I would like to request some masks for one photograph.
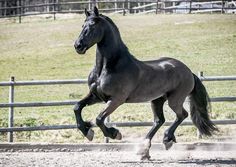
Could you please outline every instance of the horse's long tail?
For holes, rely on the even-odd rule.
[[[200,133],[207,136],[211,136],[213,131],[218,131],[218,130],[213,123],[209,118],[208,111],[212,110],[211,109],[210,104],[210,100],[207,92],[206,89],[199,78],[194,74],[193,73],[195,84],[194,88],[192,91],[190,95],[190,108],[191,118],[195,126],[199,129]]]

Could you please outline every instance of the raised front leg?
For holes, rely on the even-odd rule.
[[[76,119],[78,129],[80,129],[83,134],[86,138],[91,141],[93,139],[94,133],[92,129],[91,130],[92,125],[91,122],[85,122],[82,117],[81,113],[83,108],[88,105],[91,105],[102,101],[90,92],[87,96],[77,103],[76,103],[74,107],[74,111]]]
[[[112,128],[114,127],[109,128],[105,126],[104,121],[106,118],[108,116],[116,109],[121,105],[121,102],[113,100],[107,102],[107,107],[104,109],[105,110],[101,112],[96,119],[96,123],[100,128],[102,131],[105,137],[109,137],[113,139],[121,140],[122,138],[122,136],[118,129]]]

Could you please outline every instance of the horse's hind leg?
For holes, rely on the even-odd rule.
[[[141,146],[138,151],[138,155],[141,155],[141,159],[150,159],[149,150],[151,146],[151,141],[153,137],[159,128],[164,124],[165,120],[163,113],[163,106],[166,99],[165,97],[161,97],[155,100],[151,101],[151,105],[154,116],[154,123],[151,129],[148,134],[147,134],[145,138],[144,145]]]
[[[171,146],[172,146],[175,141],[176,143],[176,137],[175,139],[174,133],[176,129],[188,115],[187,111],[183,108],[183,104],[184,100],[178,103],[177,103],[179,99],[175,99],[169,98],[168,101],[170,107],[176,114],[176,119],[169,128],[165,131],[164,136],[163,142],[165,145],[167,151]]]
[[[90,92],[87,96],[77,103],[76,103],[74,107],[74,111],[76,119],[78,129],[80,129],[83,134],[91,141],[93,139],[94,133],[92,129],[91,130],[92,124],[89,122],[85,122],[82,117],[81,113],[83,108],[88,105],[91,105],[102,101]]]

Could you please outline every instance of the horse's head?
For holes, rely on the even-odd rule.
[[[96,6],[94,9],[92,13],[88,12],[85,8],[85,11],[86,19],[83,26],[81,27],[83,28],[78,38],[75,42],[74,47],[78,54],[84,54],[86,51],[87,50],[95,44],[101,41],[103,36],[103,30],[101,24],[101,19],[99,15],[99,12]]]

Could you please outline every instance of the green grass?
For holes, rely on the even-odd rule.
[[[129,15],[124,17],[117,15],[109,15],[119,28],[122,38],[127,45],[131,53],[141,60],[145,60],[156,59],[162,56],[174,57],[184,62],[191,68],[193,72],[203,71],[205,75],[236,75],[236,17],[233,15],[213,15]],[[0,20],[0,81],[5,81],[9,80],[10,76],[15,76],[16,80],[35,80],[66,79],[87,78],[87,77],[95,62],[95,47],[91,48],[85,55],[81,56],[74,51],[73,44],[80,32],[85,17],[80,15],[76,15],[68,19],[62,18],[55,21],[37,18],[29,19],[28,17],[24,18],[22,24],[14,23],[14,20]],[[36,86],[16,87],[15,102],[54,101],[60,100],[81,99],[88,91],[87,85],[57,85],[55,86]],[[75,122],[72,106],[62,107],[22,108],[15,108],[15,126],[31,126],[65,124],[75,124]],[[85,141],[78,130],[59,130],[61,131],[28,132],[16,133],[16,141],[72,142],[81,142]],[[126,104],[118,109],[112,116],[112,120],[117,121],[150,121],[153,119],[149,104]],[[232,81],[225,82],[204,82],[211,97],[228,96],[236,96],[236,84]],[[234,101],[233,103],[212,103],[213,111],[211,114],[212,118],[219,119],[236,119],[236,105]],[[147,128],[121,128],[125,140],[131,136],[142,137],[147,132]],[[177,132],[177,136],[182,136],[180,140],[195,140],[195,128],[191,127],[180,127]],[[94,119],[105,105],[100,104],[85,108],[84,117],[87,119]],[[0,109],[0,127],[7,127],[8,109]],[[8,102],[8,88],[0,87],[0,103]],[[101,132],[96,128],[96,133],[95,142],[103,141]],[[167,107],[165,114],[168,120],[173,120],[174,115]],[[160,130],[157,135],[161,138],[165,127]],[[0,140],[6,141],[6,134],[1,134]],[[222,127],[227,135],[228,130]]]

